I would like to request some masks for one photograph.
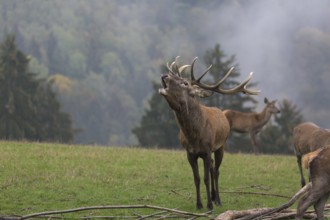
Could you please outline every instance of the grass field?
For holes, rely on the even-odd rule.
[[[186,159],[185,151],[157,150],[150,150],[139,148],[126,148],[64,145],[47,143],[13,142],[0,141],[0,216],[21,215],[44,211],[68,209],[87,206],[110,205],[153,205],[198,213],[207,211],[206,208],[202,210],[195,210],[195,189],[191,169]],[[262,207],[274,207],[286,202],[287,198],[250,194],[245,194],[249,192],[271,194],[276,194],[291,197],[301,187],[295,157],[291,156],[230,154],[226,153],[220,169],[220,195],[224,206],[215,208],[214,216],[227,210],[238,210]],[[106,210],[89,212],[88,215],[132,215],[132,212],[140,212],[140,210],[128,210]],[[204,206],[206,207],[205,189],[204,184],[200,183]],[[203,175],[201,168],[200,174]]]

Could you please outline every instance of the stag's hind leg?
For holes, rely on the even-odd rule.
[[[221,201],[219,193],[219,190],[218,181],[220,173],[219,169],[222,162],[224,152],[224,148],[222,145],[222,147],[215,151],[214,154],[214,158],[215,160],[213,172],[214,172],[214,188],[212,188],[212,199],[215,203],[218,206],[222,206]]]

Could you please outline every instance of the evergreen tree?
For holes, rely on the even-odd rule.
[[[73,131],[71,127],[71,121],[69,116],[65,113],[60,112],[60,105],[51,89],[49,84],[44,80],[38,79],[35,73],[31,73],[28,69],[29,59],[25,54],[16,48],[15,40],[15,36],[8,36],[0,46],[0,133],[0,138],[6,139],[17,140],[25,139],[43,141],[52,141],[69,142],[73,140]]]
[[[272,153],[285,154],[289,154],[293,153],[292,132],[294,127],[303,121],[303,116],[300,110],[293,103],[286,99],[279,103],[279,108],[282,113],[275,115],[274,122],[269,123],[266,127],[260,134],[260,148],[263,153]]]
[[[153,95],[149,101],[150,108],[146,110],[144,116],[142,117],[140,126],[136,127],[132,131],[138,139],[139,143],[143,146],[152,147],[156,146],[166,148],[179,148],[178,135],[179,131],[178,127],[176,123],[175,117],[171,109],[169,108],[167,103],[161,95],[159,95],[158,90],[161,86],[161,85],[157,83],[153,83],[154,91]]]

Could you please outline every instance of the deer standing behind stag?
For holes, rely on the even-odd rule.
[[[259,153],[259,148],[256,139],[256,135],[260,132],[263,127],[270,119],[272,115],[280,113],[280,110],[276,106],[276,100],[270,101],[266,98],[264,98],[264,103],[266,104],[262,111],[258,113],[252,112],[246,113],[228,109],[223,111],[228,120],[230,127],[231,131],[234,131],[240,133],[249,133],[254,153],[257,154]]]
[[[168,103],[170,108],[174,111],[180,131],[179,134],[179,140],[182,146],[187,151],[187,157],[193,172],[194,180],[196,191],[196,207],[199,209],[203,207],[200,192],[200,178],[198,168],[198,158],[202,158],[204,167],[204,183],[206,188],[207,202],[207,208],[212,211],[213,205],[212,201],[220,207],[221,201],[218,188],[219,170],[223,158],[224,150],[224,146],[229,135],[230,129],[228,121],[223,112],[218,108],[212,107],[208,107],[199,103],[195,96],[202,97],[206,97],[210,96],[214,93],[227,94],[233,94],[241,92],[251,95],[255,95],[260,92],[247,89],[247,83],[252,79],[252,74],[242,83],[231,89],[223,89],[219,87],[232,72],[232,67],[225,76],[214,85],[209,85],[201,82],[202,79],[211,68],[213,66],[208,67],[200,77],[196,79],[194,73],[194,65],[197,58],[194,59],[191,65],[178,66],[178,56],[171,65],[167,64],[168,73],[161,76],[161,80],[162,88],[159,89],[159,93],[165,98]],[[186,79],[181,76],[182,72],[190,66],[190,75],[191,79]],[[214,153],[214,162],[211,154]]]

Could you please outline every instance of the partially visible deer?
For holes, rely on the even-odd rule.
[[[323,211],[330,194],[330,145],[325,145],[324,147],[319,149],[304,156],[304,162],[309,170],[310,182],[311,186],[308,191],[306,195],[301,199],[298,205],[297,210],[296,219],[301,220],[305,212],[309,207],[313,205],[316,213],[318,220],[323,220],[324,216]],[[306,185],[305,187],[310,186]]]
[[[306,122],[298,125],[293,129],[293,142],[297,159],[299,170],[301,177],[301,185],[304,186],[305,184],[305,180],[303,175],[302,164],[302,156],[306,154],[316,150],[327,145],[330,145],[330,131],[326,129],[322,128],[321,128],[315,124],[310,122]]]
[[[223,89],[219,87],[231,73],[233,68],[218,82],[214,85],[208,85],[201,82],[201,80],[210,69],[212,65],[197,79],[195,79],[194,72],[194,65],[197,58],[195,58],[190,67],[190,72],[191,80],[185,79],[181,76],[181,72],[190,65],[185,65],[179,68],[177,58],[171,65],[167,64],[169,72],[161,77],[162,88],[159,89],[159,93],[164,97],[175,114],[180,131],[179,134],[179,140],[182,146],[186,149],[187,157],[192,169],[193,173],[196,190],[196,207],[199,209],[203,207],[200,194],[200,179],[197,159],[202,157],[204,166],[204,182],[206,187],[207,203],[207,208],[212,211],[213,207],[212,200],[217,205],[221,205],[218,187],[219,170],[222,160],[224,152],[224,145],[230,132],[229,124],[224,114],[219,108],[209,107],[203,105],[199,103],[195,96],[204,97],[210,96],[214,92],[222,94],[234,94],[240,92],[253,95],[258,94],[258,91],[253,91],[245,88],[252,77],[252,73],[244,82],[234,88],[230,89]],[[214,163],[213,165],[212,152],[214,152]],[[211,184],[211,193],[210,190],[210,182]]]
[[[266,98],[264,98],[264,103],[266,104],[264,108],[261,112],[257,113],[251,112],[253,113],[246,113],[228,109],[223,111],[228,120],[231,130],[236,132],[243,133],[249,133],[250,135],[251,141],[253,148],[255,154],[259,153],[259,150],[256,139],[256,135],[259,133],[262,128],[269,120],[273,114],[281,113],[280,111],[276,106],[276,100],[270,101]]]

